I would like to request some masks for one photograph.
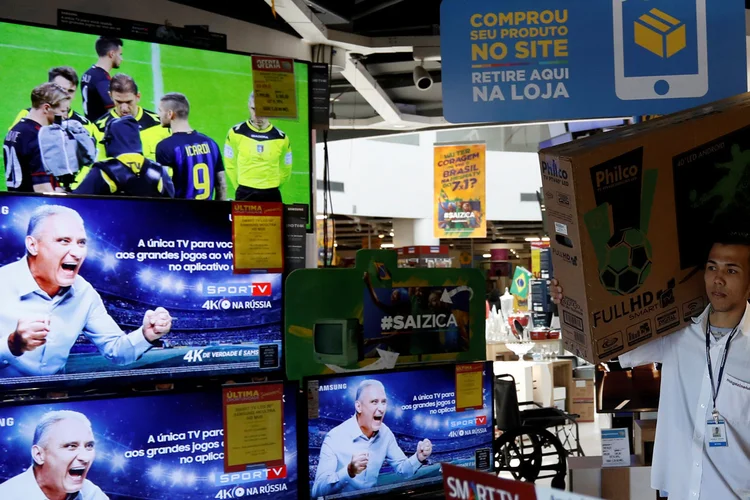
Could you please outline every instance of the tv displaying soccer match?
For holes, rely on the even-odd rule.
[[[49,382],[84,381],[130,376],[148,379],[197,374],[278,371],[282,353],[281,336],[282,274],[233,274],[231,206],[229,202],[62,196],[0,193],[0,335],[0,386],[19,386]]]
[[[383,372],[341,374],[305,379],[308,403],[308,482],[310,498],[327,499],[379,496],[390,498],[406,491],[441,489],[441,463],[448,463],[479,470],[490,471],[492,467],[493,411],[492,366],[482,362],[480,383],[473,387],[479,404],[470,408],[459,408],[457,401],[465,401],[467,387],[457,385],[457,372],[468,365],[437,365]]]
[[[74,400],[0,408],[0,421],[4,438],[0,443],[0,497],[4,500],[23,500],[33,498],[68,498],[124,500],[142,499],[147,500],[179,499],[185,500],[229,499],[250,497],[258,499],[294,500],[298,498],[296,399],[297,390],[287,385],[284,395],[284,464],[267,467],[261,464],[241,473],[225,473],[223,468],[224,450],[221,391],[172,393],[121,398]]]
[[[216,199],[212,171],[221,159],[225,169],[227,199],[236,199],[237,189],[266,191],[279,189],[285,204],[311,204],[310,132],[309,128],[308,65],[303,62],[294,62],[297,119],[256,117],[252,98],[253,80],[250,56],[130,40],[98,43],[99,36],[48,28],[0,22],[0,39],[13,42],[0,45],[0,84],[4,91],[0,106],[0,127],[9,132],[23,119],[30,119],[31,127],[22,125],[5,142],[5,173],[0,183],[14,189],[32,186],[20,177],[43,167],[32,158],[29,135],[43,117],[29,115],[32,90],[49,81],[60,85],[72,95],[69,114],[63,117],[66,122],[78,121],[97,143],[98,161],[116,156],[105,146],[107,126],[116,118],[130,115],[138,122],[143,156],[171,168],[177,198]],[[191,144],[185,134],[178,138],[178,117],[182,125],[204,135],[215,144]],[[185,98],[188,106],[179,98],[162,103],[162,96],[177,92]],[[75,170],[87,171],[91,161],[82,160]],[[166,108],[166,116],[160,116],[159,106]],[[51,165],[50,154],[45,154],[45,164]],[[71,186],[78,187],[79,177]]]

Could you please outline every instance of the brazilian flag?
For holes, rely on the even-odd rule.
[[[392,276],[390,271],[384,263],[372,260],[369,264],[368,269],[369,275],[374,287],[379,288],[392,286]]]
[[[529,293],[529,284],[532,274],[526,269],[520,266],[517,266],[515,272],[512,285],[510,292],[520,300],[527,300]]]

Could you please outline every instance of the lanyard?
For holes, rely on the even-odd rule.
[[[718,375],[718,379],[715,383],[714,379],[710,351],[710,341],[711,335],[710,322],[707,320],[706,333],[706,351],[708,370],[711,383],[713,402],[713,409],[712,416],[717,425],[719,422],[720,415],[716,407],[716,401],[721,385],[724,371],[731,342],[738,331],[738,327],[735,327],[729,335],[727,342],[724,348]]]

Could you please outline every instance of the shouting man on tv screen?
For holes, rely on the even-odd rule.
[[[352,417],[328,432],[322,444],[315,480],[312,491],[313,498],[339,493],[370,489],[376,486],[382,465],[386,460],[397,474],[407,479],[413,477],[426,462],[432,453],[432,444],[428,438],[418,442],[416,453],[408,458],[400,448],[393,433],[383,421],[387,407],[387,399],[384,386],[380,381],[370,379],[362,382],[357,389],[355,401],[355,413]]]
[[[90,284],[78,274],[87,254],[87,238],[83,220],[75,210],[60,205],[42,205],[34,210],[30,218],[25,241],[26,255],[18,261],[0,267],[0,341],[0,378],[51,375],[57,374],[64,370],[71,348],[82,332],[109,361],[121,366],[135,362],[171,329],[172,319],[167,311],[161,307],[145,312],[142,327],[126,335],[107,312],[100,296]]]
[[[62,410],[47,412],[38,423],[35,430],[31,449],[32,465],[24,472],[8,480],[0,485],[0,498],[7,500],[41,499],[58,500],[108,500],[108,496],[97,486],[86,478],[95,458],[95,441],[90,420],[84,415],[76,411]]]

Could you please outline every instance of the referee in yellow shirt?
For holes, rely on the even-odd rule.
[[[236,188],[235,199],[239,201],[283,202],[279,187],[289,180],[292,170],[292,151],[289,137],[269,122],[267,118],[257,116],[255,110],[254,94],[250,94],[249,109],[250,119],[231,128],[228,133],[224,148],[224,160],[227,182]]]

